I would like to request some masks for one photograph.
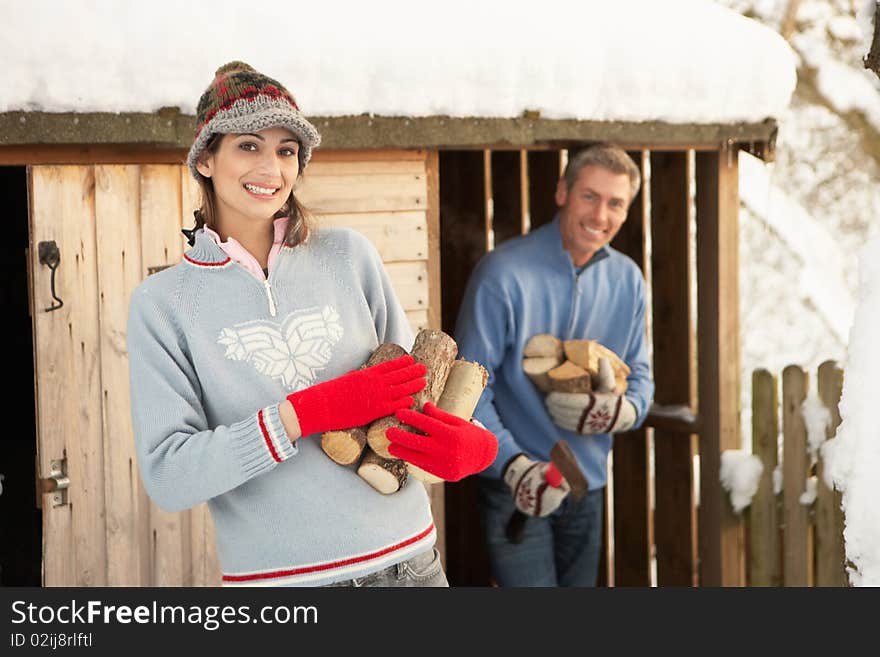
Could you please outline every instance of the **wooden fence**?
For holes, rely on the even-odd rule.
[[[791,365],[783,369],[780,405],[778,379],[765,369],[756,370],[752,377],[752,452],[761,459],[764,467],[758,490],[744,515],[746,523],[746,561],[747,583],[751,586],[847,586],[843,540],[843,518],[840,493],[827,487],[823,481],[821,451],[813,459],[808,450],[807,429],[801,409],[809,389],[809,374],[798,366]],[[818,396],[831,413],[831,421],[826,430],[827,438],[833,437],[840,422],[838,404],[842,390],[843,372],[834,361],[826,361],[818,369]],[[782,461],[782,491],[774,492],[773,475],[778,463],[778,443],[780,416],[783,436]],[[818,478],[815,500],[809,506],[800,502],[810,476]]]

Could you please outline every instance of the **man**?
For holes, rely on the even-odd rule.
[[[461,357],[482,363],[489,372],[489,382],[473,415],[498,437],[499,449],[495,462],[479,476],[480,504],[493,577],[500,586],[591,586],[595,585],[603,527],[603,489],[607,480],[607,457],[614,433],[640,426],[648,412],[654,388],[645,339],[646,290],[643,276],[633,261],[608,245],[621,227],[641,183],[639,169],[622,148],[598,144],[571,158],[554,194],[559,210],[552,222],[522,237],[507,241],[481,260],[469,281],[455,330]],[[523,372],[523,347],[531,337],[549,333],[560,339],[592,339],[615,352],[630,368],[625,395],[617,391],[584,393],[542,393]],[[579,502],[569,495],[570,485],[550,468],[550,450],[559,439],[567,440],[589,485],[589,492]],[[516,510],[528,517],[520,537],[508,536],[507,525]]]

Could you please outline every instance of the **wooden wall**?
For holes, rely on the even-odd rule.
[[[125,338],[128,303],[132,290],[154,268],[178,262],[186,245],[180,228],[192,226],[192,211],[198,203],[197,187],[184,166],[169,164],[80,164],[31,167],[30,179],[31,235],[30,258],[34,315],[39,475],[46,478],[53,460],[65,458],[70,483],[65,506],[52,506],[50,494],[43,497],[44,586],[216,586],[220,580],[213,544],[213,528],[205,505],[184,513],[168,514],[149,503],[138,476],[131,428]],[[317,215],[319,225],[349,226],[363,232],[378,248],[413,327],[439,326],[439,307],[437,201],[437,158],[424,151],[338,152],[316,152],[299,196]],[[54,239],[62,254],[54,286],[65,303],[59,311],[41,312],[50,303],[50,270],[38,262],[37,243]],[[442,485],[430,490],[443,546]]]

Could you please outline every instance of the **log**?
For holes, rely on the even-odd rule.
[[[443,392],[436,404],[439,409],[466,420],[470,419],[488,381],[488,373],[483,366],[478,363],[462,360],[456,360],[453,364],[445,385]],[[442,479],[412,464],[408,464],[409,474],[427,484],[440,483]]]
[[[367,447],[364,452],[363,459],[357,471],[358,475],[379,492],[387,495],[397,492],[405,484],[408,474],[406,463],[399,459],[385,459]]]
[[[550,381],[550,386],[553,391],[566,392],[583,393],[590,392],[592,389],[590,372],[568,360],[561,365],[548,371],[547,375]]]
[[[555,358],[557,365],[562,363],[564,359],[564,351],[562,341],[550,334],[540,334],[532,337],[525,345],[523,351],[523,356],[527,358],[538,357]]]
[[[626,377],[630,374],[631,370],[620,358],[617,354],[600,343],[594,340],[567,340],[563,342],[563,347],[566,358],[574,364],[588,371],[594,378],[598,376],[598,362],[600,357],[608,358],[614,372],[617,392],[621,394],[627,389]]]
[[[356,463],[362,452],[366,443],[368,426],[326,432],[322,434],[321,443],[322,450],[333,460],[340,465],[350,465]],[[363,369],[406,355],[406,350],[394,343],[387,342],[379,345],[360,369]]]
[[[347,466],[356,463],[364,449],[367,439],[367,433],[361,426],[349,429],[324,432],[321,438],[321,448],[332,460],[341,465]]]
[[[414,395],[414,409],[421,410],[424,404],[429,401],[436,404],[442,394],[450,371],[458,351],[457,345],[451,337],[442,331],[430,329],[422,329],[417,335],[411,353],[415,361],[425,364],[427,368],[426,378],[427,382],[426,388]],[[391,427],[399,427],[411,431],[413,430],[399,422],[392,415],[375,421],[371,424],[367,433],[367,441],[372,450],[384,458],[393,458],[388,449],[389,442],[385,434],[386,430]]]
[[[549,392],[552,390],[551,383],[548,372],[562,364],[554,357],[530,357],[523,360],[523,369],[525,373],[538,389],[544,392]]]

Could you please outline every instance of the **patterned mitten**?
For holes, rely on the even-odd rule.
[[[397,410],[411,407],[414,402],[413,394],[424,389],[426,385],[426,365],[417,362],[408,354],[392,360],[367,368],[353,371],[334,379],[303,389],[288,396],[299,421],[302,436],[320,432],[350,428],[360,426],[382,417],[394,414]]]
[[[458,481],[465,477],[483,470],[493,462],[497,454],[498,446],[496,436],[483,427],[446,412],[429,402],[424,404],[422,412],[409,409],[398,410],[395,416],[399,421],[424,433],[420,435],[394,427],[388,429],[385,436],[390,440],[389,451],[393,456],[400,458],[445,481]]]
[[[593,393],[578,393],[550,392],[544,400],[549,413],[557,426],[580,434],[600,434],[626,431],[632,427],[637,417],[636,407],[625,396],[612,393],[599,392]]]
[[[528,516],[547,516],[556,510],[569,493],[571,487],[551,462],[535,462],[522,453],[513,458],[505,470],[503,477],[512,492],[517,509]]]

